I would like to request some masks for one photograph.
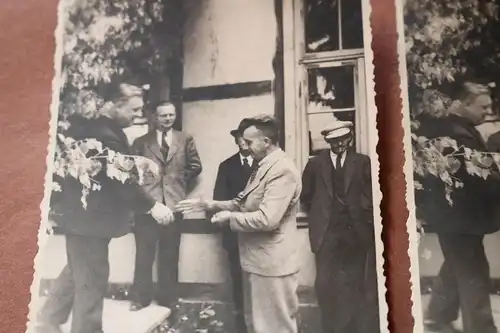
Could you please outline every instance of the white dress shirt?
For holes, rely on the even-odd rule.
[[[246,159],[250,167],[251,165],[252,167],[253,161],[253,157],[250,155],[246,157],[244,156],[241,153],[239,154],[240,158],[241,164],[244,165],[244,159]]]
[[[169,148],[172,144],[172,131],[170,128],[166,133],[166,135],[165,140]],[[162,143],[163,131],[158,130],[156,131],[157,137],[157,141],[160,147],[162,147]]]
[[[330,154],[331,160],[333,164],[334,168],[336,168],[337,159],[337,155],[331,151],[330,150]],[[342,154],[341,159],[341,167],[343,167],[345,162],[346,156],[346,152],[345,150]]]

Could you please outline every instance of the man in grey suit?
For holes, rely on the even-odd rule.
[[[152,268],[158,244],[158,290],[156,299],[159,305],[171,307],[177,299],[178,262],[180,242],[179,217],[174,216],[173,210],[178,201],[185,199],[193,185],[193,182],[202,170],[201,162],[192,136],[173,129],[172,127],[176,118],[176,110],[173,104],[165,102],[157,106],[155,112],[155,124],[156,129],[135,140],[132,146],[133,151],[137,154],[149,158],[158,164],[160,171],[160,177],[145,181],[144,189],[158,202],[164,203],[172,212],[172,217],[167,224],[160,225],[148,215],[137,215],[134,233],[136,241],[136,255],[131,310],[136,311],[148,306],[153,299]]]
[[[235,199],[228,201],[202,201],[194,199],[182,201],[177,205],[177,209],[184,212],[195,211],[199,209],[216,212],[212,219],[212,224],[227,225],[233,230],[239,233],[239,246],[243,278],[245,314],[248,333],[296,333],[298,329],[296,319],[298,308],[298,301],[296,292],[298,285],[298,257],[296,215],[298,211],[301,188],[300,174],[293,163],[278,146],[279,131],[276,121],[271,116],[260,116],[252,118],[246,118],[240,123],[239,130],[258,164],[251,176],[245,188]]]

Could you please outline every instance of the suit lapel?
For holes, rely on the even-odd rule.
[[[154,132],[150,132],[147,142],[147,146],[150,151],[161,161],[163,162],[164,159],[159,145],[157,141],[156,134],[155,130]]]
[[[272,161],[268,161],[264,164],[259,167],[256,164],[256,168],[258,167],[256,176],[255,177],[251,183],[248,183],[240,198],[241,199],[242,199],[249,195],[252,191],[256,189],[260,183],[260,182],[265,176],[272,166],[276,164],[279,160],[282,155],[281,153],[279,156],[275,156]]]
[[[331,169],[333,167],[330,156],[330,153],[331,152],[327,151],[321,155],[321,165],[322,163],[321,171],[322,177],[324,181],[328,191],[329,195],[333,198],[332,174]]]
[[[179,139],[180,139],[178,134],[176,131],[172,130],[172,143],[170,147],[169,148],[167,156],[165,163],[168,163],[172,158],[177,151],[179,146]]]
[[[345,182],[344,181],[345,189],[345,193],[347,193],[349,189],[354,173],[356,159],[355,157],[355,153],[351,151],[347,151],[345,160],[344,164],[344,168]]]

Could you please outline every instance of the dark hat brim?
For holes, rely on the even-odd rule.
[[[242,136],[240,132],[241,131],[239,131],[236,129],[232,130],[231,129],[230,134],[234,137],[240,137]]]

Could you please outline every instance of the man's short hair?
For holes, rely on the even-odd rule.
[[[273,116],[267,115],[261,115],[257,116],[248,118],[244,118],[240,123],[238,127],[238,132],[242,133],[248,128],[254,126],[259,130],[267,137],[270,139],[273,144],[277,144],[279,140],[279,136],[280,132],[279,129],[279,125],[277,121]]]
[[[144,92],[142,88],[136,85],[131,84],[127,83],[122,83],[110,86],[109,93],[110,100],[117,102],[126,100],[135,97],[139,97],[143,98]]]
[[[159,110],[157,109],[163,106],[170,106],[174,107],[175,110],[175,106],[172,102],[168,101],[162,101],[158,103],[157,103],[154,109],[154,111]]]
[[[474,100],[479,96],[484,95],[491,95],[490,88],[485,84],[469,81],[463,83],[460,91],[458,97],[460,102],[465,103],[470,102]]]

